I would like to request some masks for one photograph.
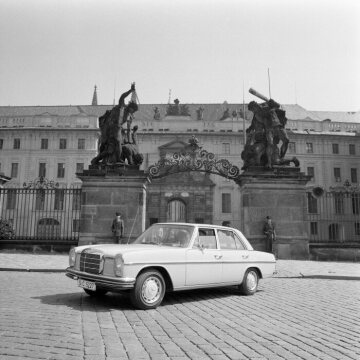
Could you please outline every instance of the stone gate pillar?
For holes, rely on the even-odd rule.
[[[266,216],[271,216],[275,226],[277,237],[276,246],[279,259],[309,259],[309,243],[307,226],[305,221],[306,203],[306,196],[305,185],[310,179],[310,177],[300,172],[300,168],[277,168],[272,171],[266,170],[262,167],[254,167],[247,170],[238,177],[237,181],[240,186],[240,190],[242,201],[242,216],[243,232],[256,250],[267,251],[266,237],[263,232],[263,228]]]
[[[111,229],[112,222],[115,216],[116,212],[120,212],[124,221],[125,232],[124,233],[125,239],[131,241],[139,235],[145,230],[146,210],[146,190],[147,176],[140,170],[125,167],[121,168],[90,169],[76,175],[82,180],[82,196],[80,218],[80,230],[79,245],[106,243],[115,243]]]

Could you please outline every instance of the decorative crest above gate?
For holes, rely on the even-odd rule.
[[[360,193],[360,188],[357,184],[353,184],[348,180],[346,180],[343,185],[332,186],[328,189],[332,192],[339,193]]]
[[[181,172],[194,171],[204,172],[219,175],[226,178],[236,180],[240,173],[240,171],[238,167],[232,164],[226,159],[216,159],[216,155],[201,148],[197,139],[194,134],[189,140],[187,146],[181,151],[168,155],[161,159],[155,164],[149,167],[148,172],[150,179],[159,178],[172,174]]]
[[[42,176],[39,177],[27,183],[25,181],[23,184],[23,188],[28,189],[54,189],[59,187],[59,183],[55,183],[53,180],[49,180]]]

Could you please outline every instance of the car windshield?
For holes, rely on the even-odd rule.
[[[194,226],[171,224],[154,224],[149,228],[134,241],[134,244],[151,244],[165,246],[180,247],[184,248],[188,247],[194,230]]]

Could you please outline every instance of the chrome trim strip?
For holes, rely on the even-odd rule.
[[[151,262],[127,262],[123,264],[126,265],[145,265],[149,266],[149,265],[153,266],[172,265],[177,265],[198,264],[219,264],[223,263],[230,264],[239,264],[237,263],[246,264],[276,264],[276,261],[253,261],[249,260],[245,261],[223,261],[216,260],[212,261],[200,261],[178,262],[171,261],[167,262],[155,262],[157,263]]]

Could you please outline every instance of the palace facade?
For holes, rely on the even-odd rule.
[[[45,178],[61,187],[81,187],[81,183],[75,174],[87,169],[92,158],[96,156],[99,136],[98,119],[111,105],[93,105],[71,106],[0,106],[0,173],[12,179],[4,186],[8,188],[20,188],[29,185],[39,178]],[[243,104],[225,104],[141,104],[133,125],[139,125],[138,140],[139,151],[144,155],[143,170],[156,163],[162,156],[179,151],[187,144],[192,135],[196,136],[200,146],[220,159],[228,159],[234,166],[242,167],[241,153],[244,146],[244,131],[250,124],[252,114],[244,109]],[[332,188],[341,188],[345,183],[355,188],[359,182],[360,162],[360,112],[337,112],[309,111],[298,105],[283,105],[288,120],[287,129],[290,140],[287,157],[295,156],[299,159],[302,172],[312,176],[312,180],[308,183],[309,191],[317,186],[329,192]],[[211,222],[217,224],[227,220],[234,226],[241,229],[241,202],[237,183],[220,176],[193,172],[157,179],[148,185],[147,208],[147,224],[159,221]],[[360,238],[360,222],[358,230],[356,237]]]

